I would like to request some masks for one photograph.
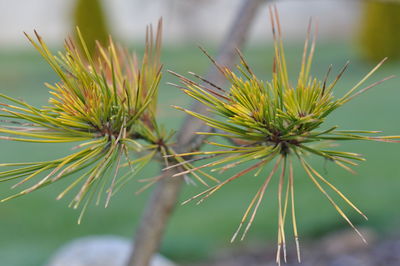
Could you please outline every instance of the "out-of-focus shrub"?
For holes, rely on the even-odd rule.
[[[102,5],[101,0],[77,0],[73,15],[73,22],[74,26],[78,26],[84,37],[85,35],[85,41],[91,54],[95,49],[95,41],[98,40],[101,44],[105,45],[107,43],[109,30],[106,20]]]
[[[400,59],[400,2],[392,1],[372,1],[366,0],[363,4],[363,11],[361,23],[361,34],[360,38],[362,51],[365,58],[372,61],[378,61],[385,57],[389,57],[389,59]]]

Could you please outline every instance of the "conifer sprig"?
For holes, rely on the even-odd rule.
[[[39,176],[44,176],[36,183],[9,197],[2,200],[3,201],[26,194],[78,172],[80,173],[65,190],[59,194],[58,200],[76,187],[77,191],[71,203],[72,207],[77,208],[83,204],[83,211],[89,202],[96,198],[98,203],[104,194],[106,207],[111,196],[128,180],[139,171],[159,152],[166,156],[169,151],[167,146],[172,134],[159,126],[156,120],[157,96],[161,75],[160,53],[162,20],[160,20],[155,38],[151,26],[147,28],[145,52],[141,61],[133,54],[115,44],[110,36],[109,45],[104,47],[98,43],[98,50],[93,56],[89,53],[84,40],[78,29],[79,40],[82,52],[71,38],[65,41],[65,52],[54,56],[35,30],[36,40],[27,34],[27,38],[49,64],[61,80],[54,84],[46,84],[51,94],[48,106],[37,108],[23,101],[0,94],[1,102],[1,123],[0,127],[1,139],[40,143],[79,142],[72,153],[62,158],[42,162],[20,163],[7,163],[0,166],[9,168],[0,172],[0,181],[20,180],[14,187],[22,185]],[[117,173],[123,165],[131,167],[128,173],[122,176]]]
[[[218,64],[207,52],[203,50],[228,82],[228,89],[224,89],[193,73],[188,72],[200,81],[194,81],[178,74],[170,72],[178,77],[183,86],[177,85],[186,94],[209,107],[211,115],[197,113],[187,109],[176,107],[190,115],[202,120],[215,131],[211,132],[197,132],[204,135],[231,139],[231,145],[208,141],[209,144],[219,148],[218,150],[190,152],[176,156],[204,156],[202,158],[214,158],[210,162],[176,175],[186,174],[205,168],[210,168],[214,171],[222,172],[240,165],[251,162],[250,166],[218,184],[187,200],[183,204],[197,199],[199,204],[227,184],[251,172],[256,176],[260,175],[265,166],[274,163],[273,169],[265,178],[261,186],[250,203],[232,239],[233,242],[242,231],[242,240],[252,224],[270,181],[274,176],[278,175],[278,229],[277,264],[281,261],[282,256],[286,262],[286,244],[285,231],[286,217],[291,215],[299,262],[300,254],[296,221],[294,190],[295,179],[292,161],[297,159],[309,178],[353,229],[364,239],[344,212],[325,189],[330,189],[362,216],[367,218],[351,201],[332,184],[332,179],[323,176],[310,165],[306,158],[311,154],[324,158],[351,172],[351,168],[365,159],[359,154],[350,152],[333,150],[321,144],[322,141],[369,140],[395,142],[398,136],[375,136],[380,131],[346,130],[339,130],[337,126],[326,127],[325,121],[329,114],[374,86],[392,77],[388,77],[369,86],[361,88],[368,78],[383,64],[385,58],[342,97],[334,97],[333,89],[347,68],[348,62],[332,82],[328,83],[331,66],[323,80],[312,77],[310,73],[316,43],[315,30],[311,41],[311,20],[306,38],[300,71],[296,84],[292,84],[289,78],[283,45],[281,29],[277,9],[270,9],[270,13],[274,43],[274,55],[272,81],[263,81],[256,76],[239,51],[241,61],[236,70],[239,74],[230,69]]]

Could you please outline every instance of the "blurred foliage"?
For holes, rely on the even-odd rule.
[[[77,237],[99,234],[110,234],[130,237],[151,191],[135,196],[134,192],[141,188],[143,183],[129,182],[124,189],[113,198],[108,208],[91,207],[81,225],[75,225],[79,211],[64,207],[72,198],[72,194],[59,201],[53,200],[68,183],[66,178],[25,197],[0,204],[0,247],[0,265],[25,266],[46,265],[46,261],[61,245]],[[227,241],[237,226],[238,222],[259,185],[258,178],[239,179],[214,194],[213,199],[197,206],[178,206],[170,223],[170,227],[161,248],[161,253],[177,262],[193,265],[195,260],[207,258],[227,248],[240,248],[248,244],[264,248],[275,240],[277,220],[271,218],[277,211],[277,180],[271,180],[271,188],[265,196],[265,201],[260,208],[259,213],[245,242],[238,241],[231,244]],[[400,185],[397,145],[368,142],[346,142],[341,145],[342,149],[353,150],[366,155],[369,162],[360,165],[357,170],[359,177],[354,176],[331,164],[316,158],[311,161],[318,166],[318,170],[329,173],[343,193],[351,195],[351,200],[368,215],[369,221],[364,221],[350,210],[351,220],[360,227],[368,227],[378,233],[379,237],[390,237],[397,232],[400,221],[400,212],[392,204],[399,201],[398,189]],[[0,51],[0,91],[16,98],[27,100],[36,106],[47,105],[48,89],[41,84],[45,81],[53,84],[59,80],[40,56],[31,49],[24,51]],[[392,114],[399,113],[400,79],[392,79],[333,113],[327,123],[364,129],[383,128],[386,134],[398,134],[400,117]],[[297,205],[302,211],[302,215],[298,215],[298,223],[302,241],[307,241],[346,226],[328,206],[325,199],[316,200],[320,192],[310,185],[312,181],[300,170],[295,186],[305,197],[297,197]],[[355,50],[346,42],[334,43],[321,40],[318,44],[312,72],[317,76],[324,76],[329,64],[333,64],[333,71],[339,71],[339,66],[345,63],[344,57],[352,60],[351,69],[337,85],[335,93],[343,94],[371,67],[355,59]],[[45,160],[64,156],[73,145],[67,143],[43,145],[34,143],[17,143],[0,139],[0,162],[11,161]],[[196,73],[205,73],[209,61],[193,45],[163,47],[162,62],[166,65],[173,66],[174,71],[180,73],[190,70]],[[189,107],[191,99],[165,83],[176,80],[172,75],[164,75],[159,90],[159,122],[175,129],[183,122],[183,113],[171,108],[172,104]],[[268,59],[273,52],[272,46],[249,47],[244,54],[258,76],[264,76],[269,79],[272,66]],[[288,72],[293,73],[299,71],[299,61],[295,57],[304,49],[297,43],[289,43],[285,47],[287,57],[295,60],[288,60]],[[399,71],[400,64],[387,65],[377,72],[374,81]],[[156,176],[160,169],[155,162],[142,170],[143,177]],[[199,186],[185,186],[180,202],[199,192]],[[0,186],[0,195],[7,195],[11,190],[6,183]],[[221,179],[228,178],[236,169],[220,175]],[[215,54],[215,50],[207,44],[208,53]],[[144,49],[135,45],[138,54],[142,54]]]
[[[103,45],[107,44],[109,29],[107,24],[106,17],[101,4],[101,0],[77,0],[73,16],[73,23],[74,27],[78,26],[84,37],[85,35],[85,41],[88,47],[91,54],[95,51],[96,43],[96,39]]]
[[[400,59],[400,2],[365,1],[363,4],[363,10],[361,28],[361,34],[360,38],[362,51],[366,59],[373,61],[380,61],[383,57],[388,57],[391,59]]]

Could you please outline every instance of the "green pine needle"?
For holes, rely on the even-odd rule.
[[[26,34],[28,39],[44,58],[60,78],[60,81],[54,84],[46,84],[50,91],[49,105],[41,108],[37,108],[23,101],[0,94],[1,102],[1,110],[0,139],[39,143],[79,142],[72,153],[62,158],[42,162],[1,164],[0,166],[10,168],[0,172],[0,181],[19,180],[13,187],[18,187],[38,178],[36,183],[1,201],[5,201],[28,193],[76,173],[80,173],[56,199],[60,199],[76,187],[78,192],[73,198],[70,206],[76,208],[83,206],[82,213],[90,202],[97,197],[97,204],[104,194],[106,207],[111,197],[116,191],[149,162],[163,148],[164,154],[170,154],[168,143],[172,135],[156,122],[157,97],[161,74],[160,54],[162,21],[160,20],[155,38],[151,27],[147,28],[146,48],[141,62],[132,54],[114,43],[110,36],[108,46],[97,45],[98,51],[92,56],[89,52],[83,37],[78,28],[79,46],[69,39],[65,41],[65,52],[57,55],[52,54],[41,37],[35,32],[36,40]],[[124,175],[119,175],[119,171],[122,166],[130,166],[130,171]],[[131,159],[132,154],[136,154],[137,159]],[[83,52],[77,48],[83,46]]]
[[[340,131],[336,125],[325,130],[320,128],[325,124],[326,118],[334,111],[372,87],[392,77],[387,78],[364,88],[360,88],[370,76],[383,64],[383,60],[342,97],[334,97],[333,90],[348,64],[340,72],[332,83],[328,83],[329,68],[328,73],[323,80],[312,77],[310,73],[315,47],[315,33],[311,42],[311,20],[305,43],[300,72],[296,84],[292,84],[288,75],[277,9],[270,9],[275,51],[272,81],[263,81],[257,78],[239,51],[241,63],[236,69],[240,75],[219,64],[202,49],[229,83],[229,89],[224,89],[190,72],[199,82],[194,81],[173,72],[184,86],[177,85],[186,94],[209,107],[211,113],[218,117],[212,117],[207,114],[201,114],[179,107],[175,107],[203,121],[215,131],[200,133],[209,136],[221,136],[230,139],[231,145],[220,144],[213,142],[209,143],[222,149],[181,154],[176,157],[201,155],[201,159],[213,158],[211,162],[176,175],[191,173],[204,168],[222,172],[247,162],[253,162],[251,166],[184,202],[184,204],[196,199],[200,203],[227,184],[251,172],[258,176],[267,164],[274,163],[273,170],[267,175],[245,213],[238,229],[232,237],[233,242],[242,231],[242,240],[253,222],[270,180],[279,172],[278,201],[278,233],[277,264],[281,261],[282,256],[286,262],[286,244],[285,231],[286,217],[290,214],[292,218],[293,230],[296,243],[299,262],[300,258],[294,196],[294,174],[292,164],[293,159],[299,160],[308,177],[325,196],[339,213],[355,230],[362,237],[343,211],[332,199],[324,187],[330,188],[357,212],[365,218],[367,218],[357,207],[326,178],[316,171],[306,160],[307,155],[313,154],[333,162],[348,171],[352,171],[351,167],[364,160],[359,154],[333,150],[319,143],[327,141],[356,140],[369,140],[395,142],[400,136],[374,136],[378,131]],[[291,204],[291,211],[287,210]]]

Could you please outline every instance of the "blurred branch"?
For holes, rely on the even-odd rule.
[[[179,171],[178,169],[168,171],[163,173],[163,178],[158,183],[144,212],[135,236],[134,248],[128,263],[129,266],[147,266],[160,245],[165,228],[176,204],[183,180],[180,178],[168,178]],[[216,60],[221,64],[231,68],[234,64],[236,59],[235,49],[243,46],[248,34],[249,30],[258,10],[263,2],[267,2],[269,0],[243,0],[243,1],[235,17],[228,34],[221,46]],[[200,136],[193,134],[204,125],[201,121],[192,117],[186,117],[185,121],[178,133],[177,147],[179,147],[178,152],[183,152],[199,148],[202,142],[197,140]],[[207,80],[216,83],[223,83],[224,79],[213,66],[207,76]],[[192,109],[198,112],[206,112],[206,106],[195,103]],[[192,143],[196,144],[194,147]]]

